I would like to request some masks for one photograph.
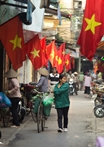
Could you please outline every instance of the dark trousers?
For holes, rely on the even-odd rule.
[[[14,98],[10,98],[12,105],[11,109],[13,120],[13,125],[20,126],[18,114],[17,110],[18,104],[21,99],[16,97]]]
[[[66,108],[57,108],[58,122],[58,127],[60,128],[64,128],[62,127],[67,128],[68,126],[68,113],[69,107],[64,107]],[[62,118],[64,118],[64,121],[62,125],[62,122]]]
[[[74,82],[73,84],[74,90],[76,95],[78,95],[78,92],[79,86],[78,82]]]
[[[90,94],[90,87],[85,86],[85,92],[84,93],[86,94]]]
[[[80,84],[80,88],[78,89],[83,90],[83,81],[80,81],[79,84]]]

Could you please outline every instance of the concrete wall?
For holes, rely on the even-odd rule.
[[[33,77],[32,70],[32,65],[31,61],[27,58],[25,62],[24,62],[22,67],[18,69],[18,72],[20,76],[18,77],[19,83],[28,83],[32,81],[32,75]]]

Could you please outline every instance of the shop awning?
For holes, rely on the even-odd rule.
[[[101,41],[98,45],[96,52],[97,55],[100,56],[104,56],[104,41]]]

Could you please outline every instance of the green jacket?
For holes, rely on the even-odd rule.
[[[59,88],[58,89],[58,85],[57,83],[54,89],[55,105],[56,110],[57,108],[61,108],[68,107],[70,105],[69,94],[69,85],[67,82],[65,83]]]

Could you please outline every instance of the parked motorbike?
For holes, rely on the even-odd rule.
[[[102,95],[101,102],[102,100],[102,104],[100,105],[95,106],[94,109],[94,115],[99,118],[100,118],[104,117],[104,95]]]
[[[19,118],[19,121],[22,122],[23,121],[26,114],[26,109],[24,105],[24,100],[22,98],[19,102],[17,110]]]
[[[73,95],[75,91],[74,88],[74,86],[73,79],[70,79],[69,84],[69,91],[70,95]]]

